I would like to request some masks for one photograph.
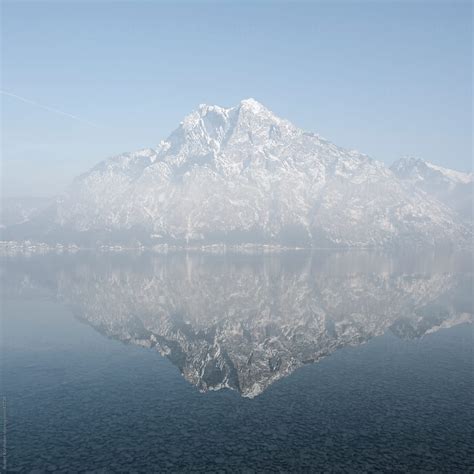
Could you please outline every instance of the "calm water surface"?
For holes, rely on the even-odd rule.
[[[136,254],[99,254],[82,252],[72,255],[2,257],[2,392],[6,400],[7,469],[11,472],[47,471],[146,472],[287,472],[292,471],[321,472],[407,471],[472,472],[474,465],[472,289],[472,260],[464,255],[393,256],[370,252],[293,252],[276,255]]]

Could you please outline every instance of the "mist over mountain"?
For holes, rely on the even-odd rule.
[[[54,198],[38,197],[21,197],[17,198],[11,197],[9,198],[2,198],[0,205],[0,226],[4,227],[21,224],[29,221],[37,216],[54,203]]]
[[[224,243],[269,243],[289,246],[342,247],[467,246],[472,233],[465,221],[466,209],[464,192],[453,191],[448,197],[437,191],[438,181],[422,185],[400,164],[389,169],[384,164],[358,152],[345,150],[312,133],[305,132],[277,116],[254,99],[248,99],[231,108],[203,105],[186,117],[176,130],[156,148],[127,153],[105,160],[75,180],[66,193],[44,212],[23,223],[3,230],[4,240],[31,240],[95,245],[113,243],[153,245],[163,243],[183,244]],[[455,171],[445,170],[444,176],[453,176]],[[472,194],[472,182],[465,193]]]
[[[464,219],[472,222],[472,218],[474,190],[474,177],[473,173],[465,173],[438,166],[432,163],[415,158],[407,157],[396,162],[391,166],[391,170],[401,179],[426,192],[445,204],[454,210]]]

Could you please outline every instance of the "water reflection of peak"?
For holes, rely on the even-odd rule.
[[[304,363],[316,361],[342,347],[360,344],[391,329],[400,337],[419,337],[436,329],[471,319],[470,274],[466,272],[465,259],[448,256],[412,259],[367,252],[347,252],[311,254],[298,252],[270,256],[182,254],[76,258],[49,260],[40,273],[33,261],[26,265],[31,280],[48,287],[71,306],[80,318],[110,337],[156,349],[178,366],[185,378],[203,390],[231,387],[249,398],[259,394],[274,381],[289,374]]]

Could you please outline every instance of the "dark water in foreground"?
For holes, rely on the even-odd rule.
[[[473,472],[474,464],[472,288],[471,262],[463,256],[411,258],[348,252],[327,254],[292,254],[265,256],[167,255],[100,255],[87,254],[4,258],[2,262],[2,393],[6,398],[7,467],[9,471],[177,472],[330,471],[336,472],[401,471]]]

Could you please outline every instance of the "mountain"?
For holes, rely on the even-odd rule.
[[[275,243],[290,246],[343,247],[460,245],[469,241],[469,230],[463,225],[455,212],[435,198],[399,178],[383,164],[360,153],[343,149],[313,133],[309,133],[278,117],[254,99],[248,99],[231,108],[203,105],[186,117],[176,130],[156,148],[123,154],[106,160],[76,179],[68,191],[44,215],[25,224],[7,229],[4,240],[29,239],[95,244],[99,243],[124,242],[151,245],[159,243],[196,244],[213,242],[236,243]]]
[[[421,189],[445,204],[455,211],[464,219],[468,221],[472,221],[472,211],[474,192],[474,177],[473,173],[465,173],[441,167],[424,160],[410,157],[406,157],[396,162],[392,165],[391,169],[396,175],[400,179],[411,184],[417,188]]]
[[[157,351],[172,362],[188,381],[203,391],[229,388],[251,398],[260,394],[276,381],[289,375],[305,364],[316,362],[348,346],[357,346],[389,331],[402,339],[417,339],[440,329],[472,321],[472,271],[464,256],[401,258],[376,253],[351,251],[324,253],[298,252],[291,254],[245,257],[239,254],[213,255],[182,253],[159,255],[146,253],[141,256],[81,254],[73,256],[39,257],[26,258],[21,262],[9,260],[0,276],[1,290],[25,297],[32,293],[53,296],[71,308],[75,316],[108,337]]]
[[[9,226],[21,224],[35,218],[35,217],[43,212],[46,208],[52,204],[54,200],[52,198],[40,197],[10,197],[1,199],[0,214],[0,227],[3,228]]]

